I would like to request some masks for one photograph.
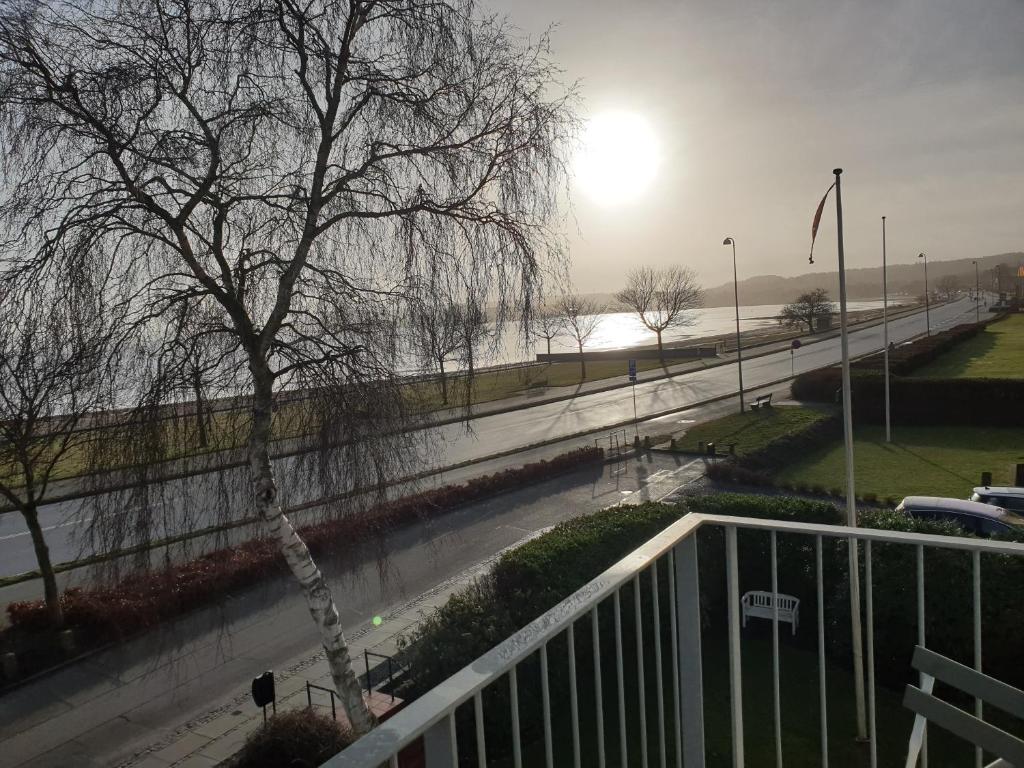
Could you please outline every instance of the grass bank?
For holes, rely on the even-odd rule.
[[[697,452],[700,444],[715,443],[719,453],[734,443],[736,456],[745,456],[760,450],[773,441],[798,434],[827,418],[828,414],[824,409],[808,408],[792,406],[775,406],[742,413],[737,413],[695,425],[676,440],[676,451]]]
[[[935,378],[985,378],[1024,379],[1024,314],[1012,315],[1001,321],[989,324],[983,331],[973,338],[965,341],[913,374],[918,377]]]
[[[855,428],[854,452],[856,492],[859,497],[874,493],[880,499],[918,494],[967,498],[974,486],[978,485],[982,471],[992,471],[994,485],[1012,484],[1012,465],[1024,461],[1024,442],[1019,429],[954,426],[901,427],[897,424],[893,431],[894,442],[886,444],[884,426],[859,426]],[[777,474],[776,482],[828,489],[842,485],[844,474],[844,444],[839,440],[809,452],[806,456],[797,457]]]

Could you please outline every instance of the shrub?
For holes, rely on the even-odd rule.
[[[242,749],[230,764],[234,768],[317,768],[327,760],[354,742],[353,735],[331,718],[308,709],[299,709],[272,716],[266,723],[249,735]]]
[[[878,503],[878,497],[876,493],[872,492],[866,492],[863,497],[863,502],[874,505]]]
[[[810,491],[812,494],[821,496],[826,495],[826,491],[823,485],[818,484],[814,484],[810,486]]]

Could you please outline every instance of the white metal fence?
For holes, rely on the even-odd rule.
[[[481,768],[491,759],[506,759],[516,768],[525,765],[631,765],[696,768],[705,765],[705,705],[697,531],[712,528],[724,529],[731,761],[736,768],[745,765],[741,644],[738,530],[762,531],[770,543],[771,592],[778,593],[777,536],[797,534],[813,541],[817,601],[816,634],[821,766],[828,766],[829,750],[823,540],[858,542],[863,546],[867,665],[867,719],[870,765],[878,766],[875,675],[875,636],[872,544],[904,545],[915,550],[916,573],[908,575],[908,587],[916,590],[918,645],[925,645],[925,551],[931,548],[971,552],[972,605],[963,612],[973,626],[974,668],[981,670],[981,554],[1024,556],[1024,545],[998,541],[689,513],[582,588],[324,764],[324,768],[424,765],[428,768],[455,768],[468,751]],[[511,755],[487,749],[486,698],[495,686],[508,693],[507,739]],[[772,619],[772,700],[775,763],[784,765],[779,662],[778,613]],[[539,656],[540,712],[521,711],[524,665]],[[566,730],[554,722],[550,681],[555,664],[568,680],[568,711],[559,713]],[[525,717],[537,717],[543,724],[535,744],[525,744],[520,730]],[[610,608],[614,621],[613,648],[602,647],[601,621]],[[577,665],[577,636],[586,633],[590,639],[590,665]],[[632,602],[634,639],[623,635],[624,602]],[[422,739],[422,761],[399,757],[399,752]],[[671,681],[650,694],[644,689],[653,665],[653,681]],[[614,653],[614,680],[601,662]],[[884,764],[897,764],[902,755],[885,755]],[[527,747],[537,751],[537,762],[525,759]],[[653,634],[654,643],[644,643],[645,631]],[[578,695],[585,681],[588,700]],[[668,592],[667,611],[661,597]],[[756,745],[763,755],[768,745]]]

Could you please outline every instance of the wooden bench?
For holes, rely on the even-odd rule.
[[[763,407],[771,407],[772,393],[770,392],[766,394],[758,395],[750,406],[751,411]]]
[[[910,740],[905,768],[916,768],[922,747],[925,723],[929,722],[971,743],[998,758],[986,768],[1010,768],[1024,765],[1024,740],[993,725],[974,714],[935,697],[932,693],[935,681],[974,697],[976,701],[1002,710],[1019,719],[1024,718],[1024,692],[920,646],[915,646],[912,665],[921,674],[921,687],[907,685],[903,705],[916,714]]]
[[[774,606],[773,602],[773,593],[766,591],[747,591],[741,598],[742,626],[746,627],[748,617],[757,617],[773,620],[777,606],[778,620],[790,623],[792,628],[792,634],[795,635],[799,621],[799,599],[794,596],[778,593],[774,593]]]

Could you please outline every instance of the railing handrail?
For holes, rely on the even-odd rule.
[[[710,525],[838,538],[844,538],[972,551],[993,554],[1024,556],[1024,544],[977,539],[843,526],[693,513],[689,513],[653,537],[564,600],[441,683],[342,752],[327,761],[321,768],[353,768],[383,764],[459,706],[508,673],[509,669],[520,663],[587,613],[674,547],[705,525]]]

